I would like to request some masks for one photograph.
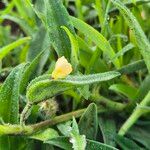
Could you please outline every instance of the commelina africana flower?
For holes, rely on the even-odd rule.
[[[64,78],[72,72],[72,66],[63,55],[62,57],[58,59],[55,65],[55,68],[53,72],[52,73],[52,78],[55,79]]]

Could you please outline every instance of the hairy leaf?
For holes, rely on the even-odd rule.
[[[3,121],[6,123],[18,124],[19,122],[19,92],[20,84],[23,73],[25,66],[25,64],[21,64],[12,70],[12,71],[3,84],[0,90],[0,117],[2,117]],[[11,138],[7,136],[0,136],[0,149],[2,150],[9,149],[9,148],[11,141],[13,145],[13,137]],[[16,140],[17,142],[17,139]]]
[[[78,125],[75,119],[76,118],[73,118],[72,129],[70,133],[70,142],[72,143],[73,147],[74,150],[85,150],[86,144],[86,139],[85,135],[80,135]]]
[[[91,140],[87,140],[87,145],[86,150],[102,150],[100,149],[105,150],[119,150],[113,147],[99,142]]]
[[[57,53],[59,57],[61,56],[65,56],[66,58],[70,58],[71,47],[68,36],[66,35],[65,30],[64,32],[62,28],[61,30],[61,26],[66,26],[73,34],[74,32],[74,31],[73,27],[69,18],[69,16],[61,0],[41,0],[37,0],[41,3],[40,7],[33,7],[34,10],[38,16],[42,21],[45,25],[45,26],[48,30],[50,41]],[[32,7],[32,4],[31,5]]]
[[[37,78],[30,83],[27,90],[27,97],[29,101],[34,102],[39,102],[43,100],[45,100],[49,98],[57,95],[65,91],[75,87],[79,87],[83,85],[88,84],[96,83],[109,80],[114,78],[120,75],[118,72],[112,71],[110,72],[100,73],[96,74],[88,75],[75,76],[71,75],[64,79],[59,79],[57,80],[51,79],[51,75],[45,75]]]
[[[65,150],[72,150],[72,145],[69,141],[69,138],[67,137],[59,136],[61,137],[54,138],[50,140],[45,141],[44,143],[50,144],[56,146]]]
[[[42,51],[31,63],[28,67],[27,66],[25,70],[21,81],[20,91],[21,95],[25,90],[27,88],[28,82],[36,76],[37,68],[39,64],[39,62],[43,56],[45,52],[46,51]]]
[[[55,138],[57,138],[59,136],[56,130],[52,129],[53,128],[49,128],[44,130],[43,130],[34,134],[30,136],[30,138],[43,141],[49,140]]]
[[[0,90],[0,105],[1,107],[0,112],[0,116],[3,118],[4,122],[9,123],[18,123],[19,115],[19,92],[20,84],[23,73],[25,66],[25,64],[21,64],[12,70],[12,71],[3,84]]]

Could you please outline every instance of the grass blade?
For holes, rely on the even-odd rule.
[[[75,27],[76,28],[83,33],[84,33],[84,35],[91,39],[93,43],[95,43],[99,48],[100,49],[108,56],[110,60],[114,57],[115,57],[115,53],[110,44],[105,38],[105,37],[92,27],[81,20],[74,17],[71,17],[71,19]],[[117,69],[118,67],[119,69],[120,65],[119,60],[117,59],[113,61],[113,63]]]
[[[7,45],[0,49],[0,60],[4,58],[10,51],[19,46],[27,42],[32,38],[29,37],[25,37],[23,38],[18,40],[8,45]]]

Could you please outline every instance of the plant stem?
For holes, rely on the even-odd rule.
[[[72,112],[62,115],[56,117],[50,120],[47,120],[36,124],[30,125],[24,125],[26,126],[18,125],[9,125],[11,124],[0,125],[0,135],[30,135],[37,131],[49,126],[50,126],[72,119],[73,115],[76,118],[80,117],[84,112],[86,109],[87,108],[83,109]]]
[[[141,103],[136,107],[134,111],[124,124],[122,125],[121,129],[120,129],[118,134],[122,136],[126,134],[126,133],[130,128],[138,119],[142,115],[146,112],[142,110],[144,109],[138,108],[139,106],[143,107],[148,105],[150,101],[150,90],[148,93]]]
[[[65,114],[58,116],[50,120],[47,120],[36,124],[30,125],[23,125],[25,126],[19,125],[12,125],[8,124],[0,125],[0,135],[30,135],[40,130],[49,126],[52,126],[56,124],[70,120],[74,116],[76,118],[80,117],[84,112],[86,109],[87,108],[83,109],[82,109]],[[106,112],[107,108],[112,108],[107,111],[113,110],[118,111],[122,110],[125,106],[125,105],[119,103],[113,102],[106,102],[106,98],[100,101],[105,102],[107,107],[105,110],[104,108],[97,111],[100,113]],[[29,108],[29,104],[27,104],[21,116],[21,124],[26,117],[25,117],[26,112],[28,112]]]
[[[29,111],[31,110],[32,104],[33,103],[28,102],[22,112],[20,116],[20,125],[24,125],[25,123],[25,121],[29,115]]]

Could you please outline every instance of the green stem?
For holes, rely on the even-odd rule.
[[[76,118],[80,117],[84,112],[86,109],[87,108],[75,111],[62,115],[56,117],[50,120],[48,120],[35,124],[31,125],[27,125],[21,126],[23,125],[10,125],[8,124],[0,125],[0,135],[30,135],[46,127],[55,125],[56,124],[70,120],[74,116]],[[105,110],[105,108],[103,109],[98,110],[99,114],[100,113],[106,112],[107,109],[108,111],[113,110],[117,111],[115,110],[121,111],[125,106],[125,105],[115,102],[108,102],[108,98],[106,101],[106,98],[102,97],[101,101],[104,105],[104,102],[107,107]],[[26,113],[24,113],[25,112],[28,110],[29,110],[27,105],[24,111],[22,114],[23,114],[21,118],[23,118]],[[97,100],[98,96],[97,99],[95,96],[95,100]],[[111,108],[108,110],[107,108]],[[22,120],[24,119],[20,119]]]
[[[32,103],[28,102],[22,112],[20,116],[20,125],[22,125],[22,127],[25,123],[25,121],[28,117],[30,113],[29,114],[30,109],[31,111]]]
[[[148,111],[142,111],[144,110],[138,107],[141,106],[139,107],[144,107],[148,105],[150,101],[150,92],[148,92],[148,93],[141,103],[136,108],[129,118],[127,120],[122,126],[121,129],[120,129],[118,134],[122,136],[126,134],[126,133],[130,128],[138,119],[139,118],[146,112]]]
[[[36,131],[40,129],[45,127],[54,125],[62,122],[67,121],[71,119],[72,119],[73,116],[76,118],[80,117],[84,112],[86,109],[81,109],[76,111],[75,111],[62,115],[58,116],[51,120],[47,120],[36,124],[35,125],[31,125],[32,128]]]
[[[50,120],[47,120],[36,124],[30,125],[24,125],[26,126],[18,125],[12,125],[8,124],[0,125],[0,135],[30,135],[37,131],[49,126],[50,126],[72,119],[73,115],[76,118],[80,117],[84,112],[87,109],[83,109],[79,110],[72,112],[62,115],[56,117]]]

